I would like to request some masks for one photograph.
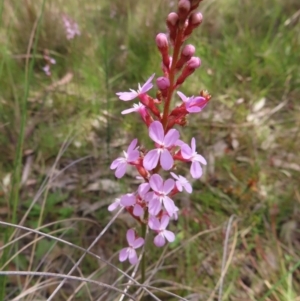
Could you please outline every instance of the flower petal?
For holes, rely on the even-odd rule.
[[[168,226],[170,219],[168,216],[164,215],[161,220],[160,229],[166,229],[167,225]]]
[[[161,247],[165,245],[166,241],[165,243],[165,238],[163,234],[161,233],[159,233],[154,239],[154,243],[157,247]]]
[[[160,150],[158,149],[154,149],[150,151],[149,151],[146,155],[143,160],[143,165],[146,170],[151,170],[155,168],[157,166],[160,155]]]
[[[128,256],[129,262],[133,265],[135,265],[138,261],[137,254],[135,250],[133,249],[131,249],[129,254]]]
[[[194,156],[193,160],[196,161],[197,161],[203,164],[203,165],[207,165],[207,163],[206,159],[202,156],[198,154],[195,156]]]
[[[122,178],[125,174],[126,172],[127,164],[126,162],[123,162],[119,163],[119,164],[115,172],[115,176],[118,178]]]
[[[156,216],[161,210],[162,206],[160,200],[157,198],[153,198],[149,203],[148,209],[149,207],[149,213],[152,215]]]
[[[119,256],[119,260],[120,262],[124,262],[128,257],[128,248],[124,248],[120,251]]]
[[[126,101],[129,101],[135,99],[138,95],[138,93],[137,92],[132,90],[131,92],[119,92],[115,94],[119,97],[120,100]]]
[[[167,196],[165,196],[163,200],[163,203],[166,210],[169,216],[172,216],[174,214],[175,210],[176,210],[175,205],[172,199]]]
[[[132,245],[133,248],[136,249],[141,247],[144,243],[144,239],[140,237],[141,238],[137,238]]]
[[[189,183],[185,183],[187,184],[183,184],[185,185],[183,186],[186,191],[186,192],[191,193],[192,193],[192,191],[193,189],[191,184]]]
[[[200,178],[202,174],[202,169],[200,163],[196,161],[195,161],[193,162],[192,163],[190,168],[190,172],[193,178],[196,179]]]
[[[127,241],[130,246],[134,243],[135,239],[135,231],[133,229],[129,229],[126,234]]]
[[[109,204],[108,211],[114,211],[119,205],[120,207],[120,199],[118,198],[116,198],[114,202],[110,205]]]
[[[135,162],[139,157],[139,151],[137,150],[133,150],[129,152],[128,151],[128,155],[127,162]]]
[[[150,90],[153,86],[153,84],[151,83],[155,75],[155,73],[151,75],[142,87],[140,93],[141,94],[145,93]]]
[[[111,163],[110,168],[112,170],[117,168],[120,163],[125,161],[125,159],[123,158],[118,158],[116,159]]]
[[[158,121],[153,121],[149,127],[149,135],[152,140],[157,143],[161,145],[163,143],[164,137],[164,130],[162,124]]]
[[[179,131],[175,129],[170,129],[166,135],[164,139],[164,143],[165,147],[170,147],[176,144],[176,143],[180,136]]]
[[[193,151],[192,150],[188,144],[183,144],[179,147],[181,147],[181,154],[183,158],[187,160],[191,159],[192,155],[193,155]]]
[[[128,153],[132,152],[135,148],[137,144],[138,139],[136,137],[135,140],[134,138],[130,144],[127,149],[127,153]]]
[[[165,193],[163,194],[169,194],[169,192],[173,189],[175,185],[175,181],[172,179],[167,179],[164,183],[162,191]]]
[[[168,230],[164,230],[164,235],[166,239],[170,242],[173,242],[175,239],[175,234],[172,232]]]
[[[137,203],[134,207],[133,213],[135,217],[136,216],[139,217],[143,215],[144,211],[142,207],[138,204]]]
[[[167,149],[164,149],[161,154],[160,158],[160,162],[161,166],[164,170],[170,170],[172,167],[174,163],[173,157]]]
[[[133,194],[126,194],[122,196],[120,200],[120,204],[127,207],[129,206],[133,206],[136,202],[136,196]]]
[[[163,181],[162,177],[158,174],[153,174],[150,178],[149,183],[151,188],[156,192],[162,192],[163,188]]]

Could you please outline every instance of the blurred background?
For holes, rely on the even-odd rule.
[[[9,0],[0,3],[0,222],[1,270],[68,273],[83,253],[76,246],[87,248],[112,218],[106,207],[117,197],[138,187],[133,169],[122,180],[116,181],[108,166],[135,136],[146,146],[150,145],[145,136],[147,132],[136,114],[123,116],[119,113],[133,104],[119,101],[114,93],[134,89],[154,72],[161,77],[160,58],[154,41],[157,33],[166,32],[165,19],[169,12],[176,10],[177,1],[99,0]],[[213,96],[204,111],[189,118],[187,127],[180,130],[185,142],[196,136],[199,151],[208,161],[204,176],[193,183],[194,191],[191,196],[182,194],[176,201],[180,209],[180,219],[170,227],[177,233],[176,241],[164,249],[153,248],[150,237],[147,246],[147,283],[190,300],[218,300],[219,283],[223,282],[223,300],[300,300],[300,159],[299,152],[300,102],[300,0],[205,0],[199,6],[205,20],[190,38],[203,65],[182,86],[181,91],[187,95],[197,95],[203,88]],[[0,278],[0,300],[47,300],[61,279],[51,277],[11,276]],[[124,212],[110,227],[91,250],[99,256],[130,273],[129,265],[118,263],[118,252],[126,243],[124,236],[127,228],[135,226],[135,222]],[[92,283],[68,280],[53,300],[118,300],[119,293]],[[72,275],[107,283],[119,288],[127,281],[118,271],[89,254]],[[73,243],[69,245],[21,229],[5,226],[3,222],[35,229]],[[152,289],[160,300],[179,300],[165,292]],[[188,166],[180,166],[182,174],[188,174]],[[141,300],[154,300],[145,294]]]

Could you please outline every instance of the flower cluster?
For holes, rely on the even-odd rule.
[[[62,17],[62,20],[65,28],[66,34],[66,38],[69,40],[74,39],[76,35],[80,36],[81,32],[80,32],[78,24],[68,16],[64,14]]]
[[[52,65],[56,64],[56,60],[53,58],[49,56],[49,52],[46,48],[44,51],[44,53],[43,57],[46,64],[43,68],[43,70],[47,76],[51,76],[51,65]]]
[[[177,219],[179,209],[174,202],[173,197],[184,190],[188,193],[192,193],[192,186],[184,176],[174,173],[177,162],[184,162],[190,164],[190,174],[195,180],[202,176],[202,165],[206,165],[206,159],[196,152],[196,139],[192,137],[190,145],[180,139],[180,133],[174,126],[186,126],[186,117],[190,114],[201,112],[210,99],[210,95],[204,90],[197,96],[188,97],[178,90],[177,94],[183,103],[172,109],[171,104],[174,93],[201,64],[200,58],[194,56],[195,50],[194,45],[184,45],[186,40],[197,26],[203,21],[201,13],[194,11],[202,0],[179,0],[177,12],[173,12],[168,15],[166,22],[169,34],[159,33],[156,37],[156,44],[161,56],[162,61],[161,65],[163,76],[156,78],[156,97],[149,96],[149,91],[153,89],[154,73],[141,87],[140,83],[137,90],[132,89],[128,92],[120,92],[116,93],[120,100],[127,102],[136,99],[140,100],[138,104],[134,104],[132,108],[124,110],[121,114],[138,113],[148,129],[149,138],[153,141],[153,149],[147,150],[141,149],[138,145],[138,140],[134,139],[124,153],[123,157],[118,158],[113,161],[110,168],[115,171],[115,176],[120,179],[125,175],[127,166],[131,165],[135,167],[143,181],[135,192],[124,194],[109,206],[108,210],[112,211],[119,207],[125,208],[143,227],[147,227],[155,232],[154,243],[157,247],[163,247],[167,242],[174,242],[175,234],[167,229],[170,220]],[[144,244],[144,237],[139,237],[133,228],[127,231],[127,239],[129,247],[122,249],[119,255],[119,261],[129,260],[132,265],[138,262],[136,250]]]

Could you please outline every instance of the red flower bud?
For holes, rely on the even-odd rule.
[[[178,7],[178,16],[180,21],[185,21],[190,12],[191,6],[191,4],[189,0],[179,0]]]

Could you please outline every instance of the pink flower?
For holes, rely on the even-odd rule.
[[[168,216],[164,215],[161,219],[161,221],[160,221],[155,217],[151,217],[149,220],[148,224],[151,229],[157,231],[158,235],[154,238],[154,243],[157,247],[161,247],[165,245],[166,241],[166,238],[169,242],[173,242],[175,240],[175,236],[174,233],[168,230],[166,230],[166,228],[168,225],[170,220]]]
[[[203,97],[197,96],[199,97],[193,97],[195,96],[190,97],[186,97],[182,92],[178,91],[177,93],[181,99],[184,103],[187,111],[190,113],[197,113],[201,111],[206,106],[207,102],[207,100]]]
[[[126,172],[126,170],[127,164],[131,164],[135,162],[139,157],[139,152],[137,147],[136,149],[137,139],[134,139],[130,144],[127,150],[127,152],[123,151],[124,155],[124,158],[121,157],[114,160],[111,165],[110,168],[111,170],[116,169],[115,174],[116,177],[118,178],[122,178]]]
[[[179,192],[180,190],[180,193],[183,189],[184,188],[188,193],[192,193],[192,187],[191,185],[186,178],[180,175],[176,175],[175,173],[171,172],[172,177],[176,180],[175,183],[176,186]]]
[[[144,110],[145,110],[146,107],[141,103],[137,104],[133,104],[133,108],[127,109],[122,111],[121,114],[128,114],[134,112],[140,112]]]
[[[183,143],[180,147],[181,147],[181,154],[184,159],[188,161],[192,162],[190,169],[190,174],[191,172],[192,177],[196,179],[201,177],[202,173],[202,168],[200,164],[201,163],[205,165],[207,164],[207,163],[204,157],[200,155],[196,152],[196,142],[195,138],[192,138],[191,143],[191,147],[188,145]]]
[[[173,157],[170,152],[169,149],[173,147],[176,143],[179,138],[179,132],[175,129],[170,129],[165,136],[164,131],[162,124],[158,121],[153,121],[149,127],[149,136],[158,146],[157,148],[148,152],[144,158],[143,165],[146,170],[152,170],[157,166],[159,159],[161,167],[165,170],[168,170],[172,168],[174,162]]]
[[[68,40],[72,39],[77,35],[79,36],[81,33],[79,29],[79,27],[77,23],[67,16],[65,15],[62,17],[64,25],[66,32],[66,37]]]
[[[168,179],[164,182],[162,178],[159,174],[153,174],[150,178],[149,182],[150,186],[153,191],[148,193],[147,192],[146,199],[149,203],[148,205],[149,211],[150,214],[155,216],[156,215],[160,212],[162,208],[162,204],[163,204],[169,216],[172,216],[176,210],[175,205],[173,201],[168,195],[174,187],[175,183],[173,179]]]
[[[136,91],[132,89],[129,90],[132,92],[119,92],[115,94],[118,95],[120,100],[127,101],[128,101],[132,100],[136,98],[140,95],[144,94],[150,90],[153,86],[152,81],[155,75],[154,73],[146,82],[142,87],[138,83],[138,90]]]
[[[135,233],[136,232],[132,229],[129,229],[127,232],[126,236],[129,247],[125,248],[122,249],[119,254],[119,260],[122,262],[128,259],[129,259],[129,262],[133,265],[137,263],[138,261],[137,254],[135,250],[136,249],[140,247],[144,244],[144,239],[142,238],[136,238]]]
[[[122,206],[120,203],[120,198],[116,198],[115,200],[108,208],[109,211],[114,211],[117,207]]]
[[[137,198],[135,194],[133,193],[130,193],[123,195],[120,200],[120,205],[124,206],[125,207],[129,207],[133,206],[133,213],[134,215],[139,217],[143,215],[144,211],[140,204],[137,203]]]

